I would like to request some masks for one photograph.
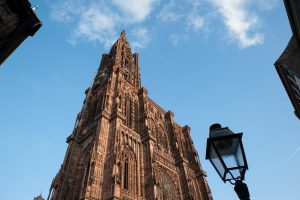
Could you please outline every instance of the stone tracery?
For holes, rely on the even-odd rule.
[[[156,193],[155,200],[178,200],[180,199],[179,195],[180,195],[178,190],[174,182],[170,176],[170,175],[165,172],[166,171],[159,168],[155,171],[156,189]]]
[[[136,157],[132,149],[127,144],[125,148],[124,146],[122,153],[121,154],[120,162],[121,180],[121,188],[128,191],[130,193],[136,194],[137,192],[137,162]]]

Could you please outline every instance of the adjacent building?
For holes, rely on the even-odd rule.
[[[287,13],[290,23],[293,34],[286,48],[282,54],[279,58],[274,64],[287,93],[295,110],[294,112],[296,116],[300,119],[300,0],[284,0],[285,5]]]
[[[124,31],[115,43],[108,54],[103,54],[99,69],[91,87],[86,90],[86,97],[81,111],[78,115],[73,132],[67,139],[68,146],[64,161],[51,186],[48,199],[53,200],[121,200],[213,200],[206,179],[206,175],[202,168],[191,137],[189,126],[181,126],[175,122],[173,112],[166,111],[149,97],[147,89],[141,86],[139,62],[139,57],[137,53],[132,53],[130,45],[127,41]]]
[[[34,12],[28,0],[0,0],[0,66],[4,62],[15,49],[29,36],[33,36],[38,30],[42,24]]]

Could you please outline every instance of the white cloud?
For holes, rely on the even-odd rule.
[[[63,23],[69,28],[71,27],[71,36],[69,40],[73,45],[82,40],[100,43],[109,46],[117,37],[119,32],[124,29],[131,30],[135,48],[143,48],[150,41],[149,32],[145,27],[151,27],[152,30],[158,27],[165,27],[160,25],[165,22],[177,22],[169,26],[176,26],[176,30],[170,30],[170,40],[175,47],[181,41],[190,38],[190,34],[199,34],[199,29],[201,34],[208,34],[213,30],[224,31],[222,26],[215,26],[216,16],[220,18],[227,30],[226,35],[233,42],[243,48],[257,45],[263,43],[264,38],[262,33],[257,31],[262,20],[254,11],[261,12],[273,8],[279,0],[179,0],[169,0],[165,1],[159,0],[114,0],[110,1],[106,0],[102,1],[96,0],[65,0],[63,3],[58,0],[52,0],[52,9],[50,15],[52,19],[58,22]],[[150,17],[154,12],[156,17]],[[145,25],[146,22],[151,24]],[[267,4],[271,1],[271,5]]]
[[[72,18],[71,17],[69,14],[69,11],[65,10],[62,10],[58,8],[56,8],[50,15],[51,18],[56,21],[61,22],[67,23],[67,22],[71,21]]]
[[[171,1],[163,6],[163,7],[157,16],[157,18],[163,21],[172,21],[174,22],[179,20],[182,16],[182,15],[178,13],[179,8],[178,7],[174,1]]]
[[[133,40],[135,41],[131,42],[133,50],[135,50],[137,48],[143,48],[148,44],[150,40],[149,33],[148,29],[144,28],[140,28],[142,27],[138,28],[135,28],[131,33],[135,39]]]
[[[73,10],[74,7],[72,2],[68,3],[69,2],[66,2],[60,5],[56,4],[54,4],[52,6],[52,12],[50,14],[50,18],[54,20],[55,21],[62,22],[66,23],[71,21],[72,20],[72,16],[71,16],[74,11]]]
[[[128,19],[132,22],[140,22],[145,20],[145,19],[150,13],[151,12],[154,5],[157,1],[158,0],[112,0],[112,3],[118,6],[123,12],[127,18],[128,21]]]
[[[255,0],[257,1],[257,5],[259,9],[264,10],[270,10],[277,6],[279,2],[279,0]]]
[[[112,2],[108,1],[84,0],[67,0],[62,3],[58,1],[52,5],[52,10],[49,16],[55,21],[71,25],[74,27],[71,33],[71,37],[68,41],[72,44],[76,44],[78,40],[83,39],[92,42],[99,42],[109,47],[114,41],[118,34],[117,32],[127,27],[138,25],[139,27],[143,27],[140,24],[150,15],[157,0],[113,0]],[[147,43],[148,39],[143,38],[141,34],[146,34],[145,29],[141,29],[133,35],[144,41],[136,43],[136,47],[141,47]],[[116,6],[121,9],[120,10],[116,9]]]
[[[204,24],[204,18],[198,15],[192,15],[188,17],[188,26],[192,27],[194,31],[197,31],[203,28]]]
[[[98,8],[97,6],[92,6],[82,12],[79,20],[77,28],[74,33],[74,39],[80,38],[81,37],[85,38],[89,41],[93,41],[93,42],[97,41],[105,44],[105,46],[110,46],[113,42],[117,35],[115,29],[116,29],[116,25],[120,20],[119,16],[109,10],[106,11],[106,10],[102,8]]]
[[[222,20],[227,28],[229,32],[229,37],[233,40],[237,42],[243,48],[260,44],[262,44],[264,39],[263,35],[259,33],[253,33],[253,29],[259,24],[259,19],[257,15],[252,14],[246,9],[247,1],[243,0],[210,0],[217,9],[222,16]]]
[[[193,6],[193,8],[196,8],[200,6],[200,4],[201,6],[204,0],[185,0],[185,1]]]
[[[188,38],[187,35],[183,34],[171,34],[170,37],[170,41],[173,46],[177,46],[179,43],[180,42],[186,40]]]

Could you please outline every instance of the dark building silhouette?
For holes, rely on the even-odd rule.
[[[284,0],[285,5],[290,24],[293,34],[286,48],[282,54],[279,58],[274,64],[281,80],[290,99],[295,110],[294,112],[296,116],[300,119],[300,0]]]
[[[137,53],[132,54],[130,45],[126,39],[125,32],[122,32],[121,36],[115,43],[108,54],[103,54],[99,69],[91,87],[87,89],[83,107],[77,118],[73,132],[67,139],[68,146],[64,161],[51,186],[48,199],[53,200],[163,200],[213,200],[206,179],[206,174],[202,169],[190,133],[190,126],[181,127],[174,120],[174,114],[170,111],[165,111],[147,95],[147,89],[141,86],[139,62],[139,57]]]
[[[28,0],[0,0],[0,66],[5,60],[28,36],[33,36],[41,26],[42,24],[36,15],[31,7],[31,5]]]

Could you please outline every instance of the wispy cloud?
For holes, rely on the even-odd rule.
[[[228,30],[228,35],[232,40],[237,42],[243,48],[260,44],[262,44],[264,40],[263,34],[254,31],[255,27],[259,24],[259,17],[255,14],[252,13],[247,9],[248,1],[244,0],[209,0],[216,8],[221,17],[221,18]]]
[[[135,39],[134,40],[131,44],[132,44],[132,47],[134,51],[137,48],[143,48],[149,43],[150,39],[149,33],[148,29],[139,27],[140,28],[135,28],[131,33]]]
[[[291,155],[290,153],[290,156],[288,158],[289,160],[293,158],[300,150],[300,146],[298,147],[297,148]]]
[[[58,22],[68,23],[72,21],[76,15],[80,14],[82,7],[78,7],[79,2],[75,0],[73,1],[66,1],[63,3],[57,3],[51,4],[51,8],[50,17],[54,20]]]
[[[176,4],[174,0],[173,0],[168,3],[167,3],[163,6],[161,10],[157,16],[157,18],[163,21],[168,22],[175,22],[179,20],[182,16],[182,14],[178,12],[180,9],[177,4]]]
[[[181,42],[187,39],[187,35],[185,34],[171,34],[170,37],[170,41],[173,46],[176,46]]]
[[[144,21],[151,13],[158,0],[117,0],[107,1],[85,0],[67,0],[63,3],[59,2],[52,4],[52,11],[50,15],[54,21],[70,24],[74,27],[71,33],[71,37],[68,41],[73,44],[77,44],[78,40],[83,39],[92,42],[98,42],[103,44],[106,46],[110,46],[117,37],[117,32],[121,30],[126,26],[137,25],[141,27],[140,23]],[[142,27],[139,31],[134,35],[145,40],[142,36]],[[141,43],[135,46],[142,47]],[[144,34],[146,34],[145,29],[144,30]]]
[[[126,18],[130,23],[135,22],[140,22],[145,20],[146,18],[151,12],[157,0],[112,0],[112,3],[119,7],[123,12],[123,13]]]
[[[77,27],[74,32],[72,38],[73,42],[76,42],[78,38],[86,38],[88,41],[97,42],[97,41],[102,43],[106,46],[110,46],[113,42],[115,39],[117,35],[116,30],[116,26],[119,21],[120,21],[120,17],[106,8],[100,8],[96,5],[94,5],[86,9],[81,13]]]
[[[188,16],[187,20],[188,26],[189,26],[195,31],[197,31],[203,28],[204,26],[204,18],[202,16],[196,15],[192,15]]]
[[[163,23],[167,23],[171,27],[173,22],[176,28],[168,30],[171,43],[176,46],[179,42],[187,39],[192,34],[209,34],[213,31],[224,32],[226,38],[234,44],[242,48],[246,48],[264,43],[264,37],[261,26],[262,20],[258,13],[263,11],[269,10],[276,6],[279,0],[258,0],[254,1],[248,0],[165,0],[113,0],[109,1],[89,0],[66,0],[62,3],[58,0],[52,2],[51,18],[55,21],[66,24],[71,30],[69,41],[74,45],[79,41],[84,40],[95,43],[100,43],[109,47],[118,35],[118,32],[125,28],[136,31],[131,31],[135,48],[143,48],[151,39],[149,30],[153,31]],[[223,23],[225,26],[215,26],[217,20]],[[151,26],[151,29],[145,28]],[[225,28],[227,31],[221,30]]]
[[[202,29],[204,30],[205,23],[205,19],[201,15],[199,9],[203,2],[203,0],[168,0],[162,7],[157,16],[157,19],[163,22],[174,23],[177,27],[174,33],[170,33],[169,40],[173,46],[177,46],[181,42],[187,40],[190,36],[192,34],[191,31],[197,32]]]
[[[277,6],[279,4],[279,0],[257,0],[257,5],[259,9],[264,10],[270,10]]]

